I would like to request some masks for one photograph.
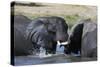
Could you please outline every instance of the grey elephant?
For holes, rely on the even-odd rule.
[[[15,40],[14,38],[15,42],[16,41],[14,45],[15,45],[15,52],[17,56],[19,52],[21,55],[25,55],[26,53],[26,55],[31,54],[34,52],[39,52],[40,50],[39,51],[40,47],[41,47],[46,50],[46,54],[55,54],[56,52],[57,41],[63,42],[67,41],[68,37],[67,28],[68,30],[68,25],[67,25],[65,20],[63,18],[54,16],[48,17],[42,17],[36,18],[33,20],[31,20],[25,17],[26,16],[21,16],[22,15],[18,16],[15,16],[14,21],[14,29],[15,27],[14,33],[17,35],[14,35]]]
[[[97,57],[97,26],[96,22],[94,22],[90,19],[85,19],[87,20],[83,20],[81,21],[77,24],[72,27],[72,32],[69,36],[71,37],[69,37],[69,41],[70,41],[68,45],[65,46],[64,52],[67,54],[76,53],[77,55],[80,51],[80,56],[83,57]]]
[[[30,44],[32,44],[30,41],[26,40],[24,36],[26,29],[27,25],[31,22],[31,20],[25,16],[21,15],[17,15],[13,16],[12,14],[11,18],[12,24],[12,30],[15,30],[13,31],[14,33],[14,41],[13,39],[14,43],[12,44],[13,48],[12,46],[12,51],[14,51],[14,55],[27,55],[32,53],[32,47],[34,47]],[[14,45],[14,46],[13,47],[13,45]],[[12,54],[13,54],[13,53],[12,52]]]

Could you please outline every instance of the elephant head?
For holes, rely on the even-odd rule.
[[[67,25],[65,20],[63,18],[59,17],[58,17],[52,16],[54,17],[47,17],[46,21],[45,19],[46,22],[45,22],[47,25],[46,24],[48,32],[54,35],[54,40],[57,41],[63,42],[67,41],[68,37],[68,32],[67,34],[68,26],[69,25]]]
[[[42,48],[46,49],[46,53],[55,53],[56,51],[56,49],[57,41],[62,42],[63,42],[67,41],[68,37],[68,33],[67,32],[68,26],[63,18],[59,17],[52,16],[54,17],[40,17],[32,21],[27,28],[26,32],[28,36],[27,38],[29,38],[34,45],[35,43],[35,46],[39,45],[39,47],[44,47]]]

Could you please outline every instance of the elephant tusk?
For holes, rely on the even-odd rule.
[[[68,41],[60,43],[60,41],[57,41],[57,45],[67,45],[69,42]]]
[[[70,42],[67,41],[65,42],[60,43],[63,45],[66,45]]]
[[[61,45],[60,41],[57,41],[57,45]]]

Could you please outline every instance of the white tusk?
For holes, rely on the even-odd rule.
[[[57,41],[57,45],[61,45],[60,41]]]
[[[68,41],[60,43],[60,41],[57,41],[57,45],[67,45],[69,42]]]
[[[67,41],[65,42],[60,43],[63,45],[66,45],[70,42]]]

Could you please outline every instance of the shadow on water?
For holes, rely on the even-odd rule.
[[[62,53],[63,48],[61,49],[59,49],[57,53],[57,54],[51,56],[41,57],[32,55],[26,56],[16,56],[15,59],[15,64],[16,66],[23,65],[30,65],[43,64],[48,64],[61,63],[66,63],[75,62],[88,61],[95,61],[98,59],[94,58],[82,58],[79,56],[66,55]]]

